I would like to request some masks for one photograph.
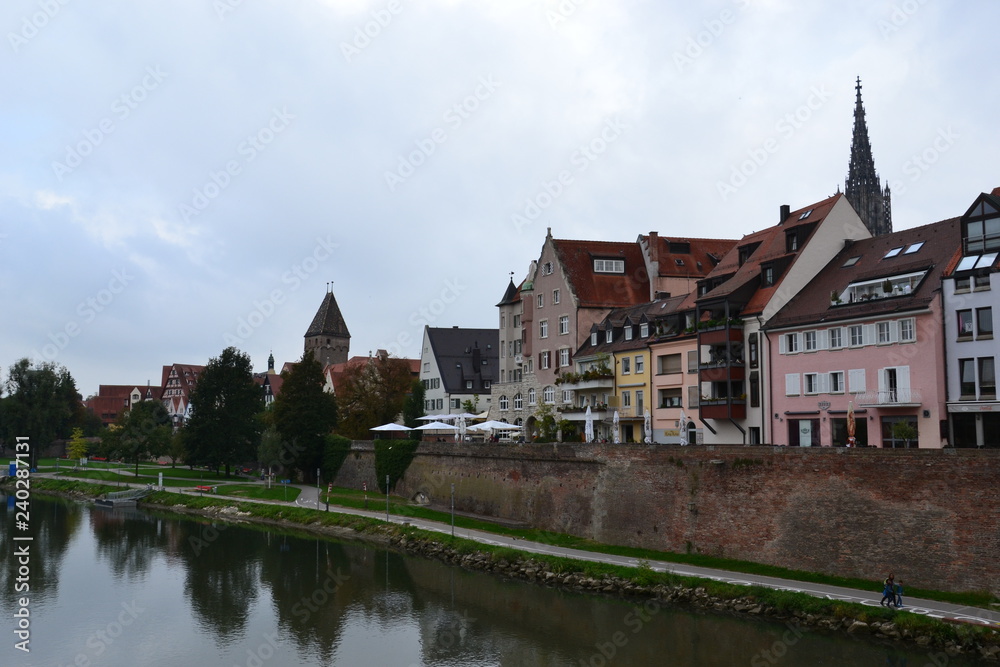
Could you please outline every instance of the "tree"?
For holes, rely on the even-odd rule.
[[[160,401],[142,401],[132,406],[129,411],[120,415],[115,425],[106,430],[102,439],[102,448],[110,457],[119,458],[134,463],[137,476],[139,461],[162,455],[169,445],[171,437],[170,416]]]
[[[338,392],[338,405],[340,416],[338,432],[348,437],[356,439],[366,439],[370,437],[370,429],[378,425],[395,421],[402,410],[407,395],[410,391],[412,379],[408,362],[383,353],[374,357],[370,357],[364,362],[350,367],[344,372]]]
[[[478,394],[474,394],[472,400],[466,400],[462,403],[462,407],[465,412],[472,414],[478,414],[479,410],[479,398]]]
[[[424,404],[426,392],[423,383],[419,380],[413,380],[410,392],[405,401],[403,409],[403,417],[404,425],[411,428],[415,428],[420,425],[419,417],[424,416],[425,413]]]
[[[29,359],[23,358],[10,367],[5,385],[8,396],[0,401],[0,438],[7,444],[13,443],[17,437],[30,437],[31,467],[36,465],[36,452],[50,444],[55,439],[68,437],[75,420],[83,416],[82,406],[74,380],[66,368],[50,362],[33,365]]]
[[[78,427],[73,429],[71,438],[68,444],[67,454],[68,458],[75,460],[79,460],[87,455],[89,444],[85,437],[83,428]]]
[[[171,456],[171,467],[176,468],[177,461],[185,459],[187,455],[183,432],[179,431],[172,434],[168,447],[167,455]]]
[[[254,460],[261,431],[261,422],[258,416],[264,406],[262,389],[253,381],[252,366],[249,356],[233,347],[227,347],[218,358],[212,358],[206,366],[190,395],[192,414],[184,430],[188,464],[204,465],[218,472],[224,466],[226,475],[230,476],[231,466]]]
[[[282,373],[283,381],[280,392],[272,405],[270,417],[280,438],[279,451],[273,451],[274,444],[270,442],[267,452],[269,460],[260,462],[272,465],[276,462],[296,468],[301,472],[304,480],[315,480],[316,471],[322,466],[325,438],[337,424],[338,405],[333,395],[324,391],[324,380],[322,367],[309,350],[291,369]]]
[[[909,448],[910,441],[918,438],[918,429],[908,421],[896,421],[892,427],[892,435],[895,440],[903,440],[905,444],[905,448]]]

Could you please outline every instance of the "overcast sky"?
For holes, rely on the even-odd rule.
[[[551,226],[554,237],[629,241],[654,229],[664,235],[735,238],[776,223],[780,204],[801,207],[835,193],[847,174],[856,78],[861,76],[876,169],[893,186],[893,223],[898,230],[962,214],[978,193],[1000,186],[996,28],[1000,6],[995,2],[741,0],[693,3],[577,0],[272,1],[10,0],[2,4],[0,135],[0,363],[4,371],[21,356],[64,364],[86,397],[103,384],[158,384],[165,363],[203,364],[234,343],[263,371],[271,349],[279,365],[301,357],[304,334],[331,281],[352,335],[352,355],[384,347],[400,356],[418,356],[423,326],[493,327],[510,271],[520,281]]]

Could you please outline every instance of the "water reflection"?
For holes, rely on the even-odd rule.
[[[622,602],[513,582],[357,544],[340,543],[292,533],[130,510],[106,510],[35,498],[31,511],[36,539],[31,566],[34,626],[39,641],[29,664],[64,665],[81,655],[102,665],[396,665],[550,667],[696,665],[710,667],[737,665],[925,665],[928,655],[781,624],[683,610],[647,602]],[[133,599],[145,611],[100,656],[87,645],[95,633],[111,627],[121,607]],[[3,549],[2,570],[5,610],[13,600],[11,549]],[[7,545],[14,517],[9,509],[0,534]],[[972,664],[952,659],[950,665]]]

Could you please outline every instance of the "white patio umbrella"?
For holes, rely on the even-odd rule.
[[[460,414],[457,419],[457,426],[458,430],[457,433],[458,441],[462,442],[465,440],[466,430],[466,418]]]
[[[644,441],[647,445],[652,443],[652,434],[651,415],[649,409],[647,408],[644,413]]]
[[[412,429],[403,425],[395,423],[390,423],[371,428],[368,430],[375,431],[408,431]]]
[[[685,446],[688,444],[686,434],[687,436],[687,419],[682,409],[679,420],[679,430],[680,438],[679,443],[681,446]]]
[[[467,430],[472,431],[503,430],[522,430],[521,426],[495,420],[491,420],[482,423],[473,425],[468,427]]]
[[[619,425],[620,420],[618,411],[616,409],[613,414],[613,444],[620,444]]]
[[[594,428],[592,411],[590,406],[588,404],[585,414],[585,439],[588,443],[594,441]]]
[[[418,420],[423,421],[440,421],[444,418],[448,417],[448,415],[442,415],[439,414],[435,415],[427,415],[417,418]]]
[[[450,424],[445,423],[438,421],[434,421],[415,428],[414,430],[457,430],[455,426]]]

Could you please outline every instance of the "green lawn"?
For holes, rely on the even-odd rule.
[[[302,490],[297,487],[287,485],[275,484],[269,489],[263,484],[231,484],[218,486],[218,493],[221,495],[268,500],[293,501],[298,497]]]
[[[225,476],[224,472],[218,474],[212,471],[201,469],[192,470],[187,467],[181,467],[173,468],[169,466],[151,465],[141,465],[139,469],[141,475],[151,475],[155,478],[158,472],[163,472],[165,478],[170,477],[194,480],[231,481],[239,481],[247,478],[232,473],[229,477]]]
[[[123,483],[158,485],[158,478],[140,475],[139,477],[129,474],[122,474],[114,471],[90,470],[65,470],[61,468],[60,477],[71,478],[96,479],[110,484]],[[191,486],[192,482],[184,480],[173,480],[164,478],[164,487],[182,487]]]

